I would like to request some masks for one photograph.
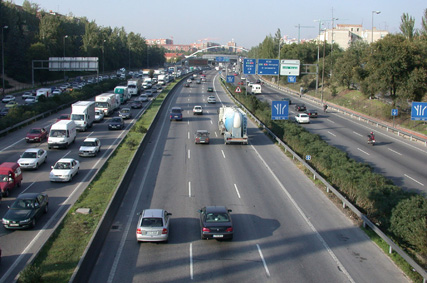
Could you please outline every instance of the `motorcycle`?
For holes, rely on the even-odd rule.
[[[375,137],[372,135],[368,135],[368,144],[372,144],[370,145],[374,146],[376,141],[375,142]]]

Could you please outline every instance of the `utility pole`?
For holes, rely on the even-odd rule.
[[[300,32],[301,28],[314,28],[314,26],[301,26],[299,23],[298,25],[294,27],[298,28],[298,44],[300,44]]]

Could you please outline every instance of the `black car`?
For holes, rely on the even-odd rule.
[[[207,92],[213,92],[214,88],[213,90],[213,87],[208,87],[207,90]]]
[[[7,115],[9,111],[9,108],[4,108],[0,110],[0,117],[2,117]]]
[[[190,84],[189,83],[185,83],[184,86],[185,87],[190,87]]]
[[[172,107],[171,111],[170,112],[170,120],[172,120],[181,121],[182,119],[182,111],[181,107]]]
[[[318,116],[317,110],[311,109],[307,110],[304,112],[311,118],[317,118]]]
[[[292,103],[290,98],[284,97],[286,98],[282,98],[282,101],[288,101],[288,105],[291,105]]]
[[[306,110],[306,106],[305,105],[301,103],[297,103],[296,105],[295,103],[295,111],[304,111]]]
[[[139,109],[143,107],[143,103],[141,102],[142,101],[136,100],[132,102],[131,107],[131,108],[135,109]]]
[[[125,125],[124,121],[122,117],[113,117],[110,121],[108,125],[108,129],[110,130],[117,129],[121,130],[122,129],[126,126]]]
[[[208,206],[199,210],[200,216],[201,239],[233,239],[233,225],[230,213],[232,210],[228,209],[224,206]]]
[[[8,229],[20,229],[31,228],[35,226],[37,220],[42,214],[46,214],[48,211],[48,195],[44,193],[23,193],[18,196],[14,202],[9,208],[2,220],[4,227]]]

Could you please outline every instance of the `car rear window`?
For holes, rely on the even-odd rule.
[[[163,223],[162,218],[143,218],[141,224],[142,227],[163,227]]]
[[[181,113],[181,110],[179,109],[172,109],[172,113]]]
[[[229,218],[227,214],[223,213],[208,213],[206,216],[206,222],[229,222]]]

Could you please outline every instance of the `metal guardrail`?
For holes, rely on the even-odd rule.
[[[281,146],[286,150],[284,151],[292,154],[294,160],[298,160],[300,163],[304,165],[306,169],[310,171],[313,176],[314,180],[318,179],[324,184],[328,193],[331,191],[342,203],[343,208],[347,207],[363,221],[363,227],[369,226],[371,229],[389,245],[389,253],[391,254],[393,250],[397,252],[408,264],[423,277],[423,283],[427,283],[427,273],[425,269],[418,264],[396,244],[373,223],[369,219],[369,218],[360,211],[348,200],[337,190],[330,184],[314,169],[302,158],[289,147],[279,138],[267,127],[254,115],[242,104],[232,95],[229,89],[226,86],[225,88],[232,100],[248,114],[256,124],[261,127]]]
[[[332,109],[338,112],[356,119],[360,121],[365,121],[370,124],[374,125],[377,127],[386,129],[387,132],[390,132],[402,137],[409,139],[409,140],[419,142],[427,146],[427,138],[421,137],[424,135],[414,133],[406,129],[400,129],[392,126],[388,124],[383,121],[374,120],[358,113],[349,111],[342,107],[338,105],[332,104],[328,101],[328,109]],[[311,96],[305,95],[300,96],[300,93],[291,89],[284,87],[278,86],[277,84],[273,84],[261,78],[260,78],[264,83],[271,87],[278,89],[282,91],[305,99],[310,100],[314,103],[321,105],[320,99]]]

